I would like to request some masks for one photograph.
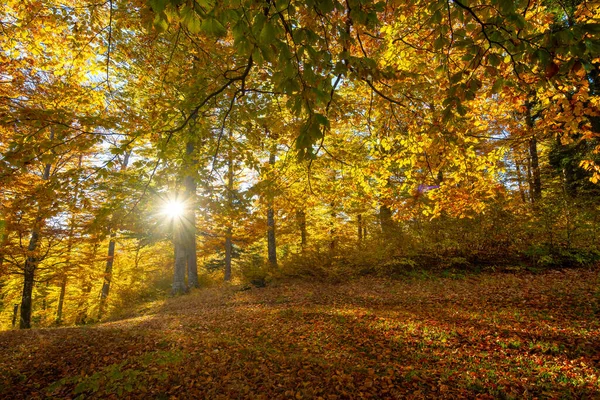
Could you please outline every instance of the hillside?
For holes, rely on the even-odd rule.
[[[264,398],[319,398],[330,399],[355,398],[581,398],[600,397],[600,335],[597,270],[568,270],[534,274],[483,274],[465,277],[415,277],[402,281],[367,279],[338,284],[295,282],[277,283],[265,288],[240,289],[235,287],[203,289],[147,307],[143,316],[93,326],[0,332],[0,397],[5,398],[148,398]]]

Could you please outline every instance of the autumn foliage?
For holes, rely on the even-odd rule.
[[[593,0],[308,0],[111,0],[105,1],[6,0],[0,6],[0,323],[1,335],[0,395],[16,397],[209,397],[295,398],[502,397],[594,397],[598,395],[597,265],[600,259],[600,2]]]
[[[0,395],[12,398],[76,397],[97,398],[325,398],[595,398],[600,392],[598,380],[600,361],[596,271],[566,271],[538,275],[514,273],[470,276],[411,276],[402,281],[364,279],[340,285],[299,282],[259,289],[207,289],[138,310],[134,318],[87,328],[37,330],[29,332],[4,332],[0,334]]]

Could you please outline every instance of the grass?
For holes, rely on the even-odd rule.
[[[600,329],[597,299],[598,279],[596,271],[568,270],[562,272],[466,275],[460,279],[450,276],[402,281],[369,278],[338,284],[295,282],[274,284],[266,288],[238,291],[233,287],[205,289],[146,308],[143,316],[82,328],[63,328],[0,332],[0,398],[180,398],[349,398],[600,398]]]

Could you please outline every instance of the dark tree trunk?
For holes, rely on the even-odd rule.
[[[66,290],[67,282],[67,275],[68,274],[64,273],[61,280],[60,287],[60,292],[58,301],[57,312],[56,321],[56,325],[61,325],[62,321],[63,308]]]
[[[7,224],[5,220],[0,220],[0,274],[3,274],[3,268],[5,255],[4,248],[5,250],[7,243],[8,245],[8,234],[6,230],[6,226]]]
[[[88,281],[84,287],[82,295],[79,299],[77,306],[77,313],[75,321],[75,325],[81,325],[86,324],[88,314],[86,304],[88,300],[89,295],[91,291],[92,287],[91,283]]]
[[[197,185],[194,175],[190,174],[185,177],[186,199],[186,211],[184,229],[186,253],[187,261],[186,259],[188,278],[188,287],[199,287],[198,277],[196,243],[196,195]],[[194,143],[189,141],[186,145],[186,155],[192,159],[194,152]],[[195,168],[197,163],[194,159],[190,164]]]
[[[13,329],[16,325],[16,324],[19,308],[19,304],[15,304],[13,308],[13,312],[12,325]]]
[[[306,217],[306,214],[304,210],[301,210],[297,211],[296,216],[298,222],[298,226],[300,230],[301,242],[301,247],[303,250],[307,243]]]
[[[232,228],[228,227],[226,232],[225,247],[225,260],[224,281],[231,281],[232,256]]]
[[[330,244],[329,246],[331,251],[334,251],[336,247],[336,239],[335,234],[336,236],[335,224],[336,220],[335,203],[331,201],[330,205],[331,209],[330,214],[330,229],[329,233],[331,238]]]
[[[531,161],[531,170],[532,178],[531,183],[532,185],[530,189],[531,190],[532,200],[535,203],[541,200],[542,192],[541,181],[541,177],[539,165],[539,159],[537,149],[537,140],[535,134],[529,141],[529,149]]]
[[[46,281],[42,290],[42,309],[44,312],[47,308],[47,304],[48,286],[48,281]]]
[[[21,304],[21,310],[20,329],[27,329],[31,328],[32,301],[33,285],[34,287],[35,270],[37,265],[37,261],[35,257],[30,255],[26,258],[24,269],[24,281]],[[37,230],[32,233],[28,248],[30,252],[36,251],[39,234]]]
[[[105,310],[106,304],[107,299],[109,295],[112,278],[112,274],[116,242],[115,239],[116,234],[113,231],[110,235],[107,257],[105,268],[103,286],[102,286],[98,318],[101,319]]]
[[[267,225],[268,231],[267,235],[268,243],[268,259],[269,263],[272,268],[277,268],[277,262],[276,239],[275,228],[274,209],[271,201],[269,207],[267,211]]]
[[[539,164],[539,160],[537,148],[537,137],[533,131],[534,127],[534,118],[532,111],[535,102],[532,100],[526,103],[527,112],[526,117],[526,124],[528,129],[531,133],[531,137],[529,140],[529,153],[531,169],[531,186],[530,188],[532,203],[535,203],[541,200],[542,194],[541,176]]]
[[[98,319],[101,319],[105,310],[107,300],[110,292],[110,288],[112,280],[112,273],[115,254],[116,238],[116,234],[112,227],[108,227],[110,237],[106,261],[103,283],[101,292],[99,310],[98,315]],[[131,153],[131,150],[125,153],[123,161],[121,163],[120,171],[122,172],[127,169],[128,164]]]
[[[361,242],[363,238],[363,233],[362,218],[362,214],[358,214],[357,217],[358,238],[358,241]]]
[[[232,145],[233,145],[231,130],[229,133],[229,143],[227,164],[228,168],[227,183],[227,205],[229,214],[232,215],[234,204],[234,174],[233,151]],[[224,281],[231,281],[232,259],[232,227],[233,221],[231,217],[226,231],[225,246],[225,260]]]
[[[267,212],[267,225],[268,233],[267,231],[268,247],[268,261],[271,268],[277,268],[278,264],[277,263],[276,237],[275,226],[274,193],[269,193],[268,207]],[[276,158],[275,157],[275,147],[270,151],[269,158],[269,163],[271,170],[274,168]],[[271,192],[273,189],[271,187]]]
[[[382,232],[385,238],[389,238],[390,236],[394,234],[394,223],[392,219],[392,212],[390,208],[385,205],[380,206],[380,211],[379,216]]]
[[[20,329],[27,329],[31,328],[32,303],[32,299],[35,275],[35,271],[39,261],[35,255],[40,237],[39,229],[43,221],[42,214],[41,216],[42,210],[38,208],[38,215],[34,223],[28,247],[28,255],[25,262],[24,269],[24,280],[21,304],[20,323]],[[46,163],[42,178],[43,181],[47,181],[50,177],[51,165]],[[54,138],[54,134],[52,130],[50,137],[51,141]]]

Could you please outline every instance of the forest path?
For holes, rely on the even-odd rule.
[[[62,328],[0,332],[0,398],[8,398],[236,398],[327,398],[505,398],[600,397],[600,316],[598,270],[567,270],[533,274],[483,274],[444,278],[410,279],[405,281],[367,278],[340,284],[289,282],[242,291],[232,287],[205,289],[156,305],[144,316],[86,327]]]

